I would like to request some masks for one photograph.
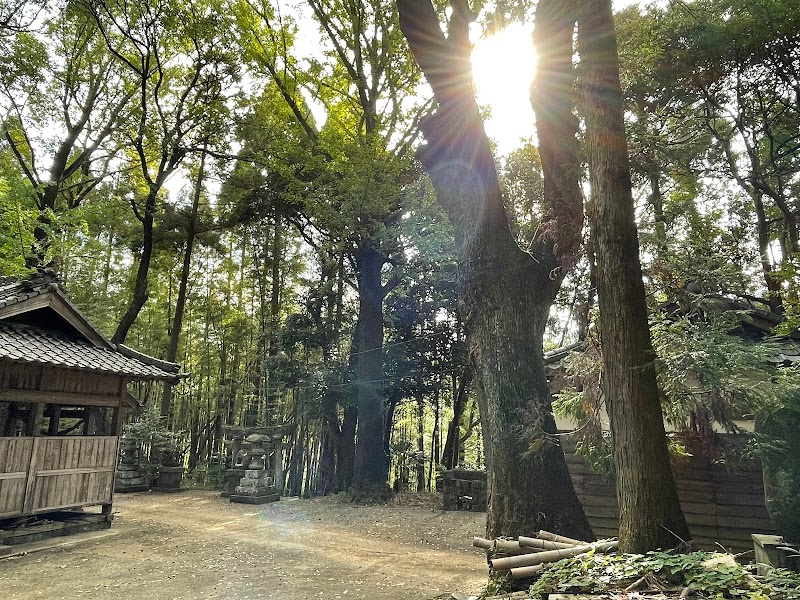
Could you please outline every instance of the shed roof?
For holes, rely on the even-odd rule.
[[[43,364],[79,370],[122,375],[131,379],[177,381],[181,375],[177,364],[166,362],[133,350],[121,344],[114,344],[103,336],[69,300],[53,275],[42,272],[29,279],[21,281],[10,277],[0,277],[0,359],[24,363]]]
[[[46,364],[66,368],[123,375],[133,379],[172,380],[176,378],[178,369],[168,370],[142,361],[132,356],[126,356],[123,352],[102,348],[98,348],[85,341],[71,339],[67,336],[23,324],[8,323],[0,321],[0,358],[18,362]]]

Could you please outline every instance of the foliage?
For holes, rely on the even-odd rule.
[[[549,593],[597,594],[626,588],[632,584],[650,584],[662,589],[675,589],[688,588],[695,592],[714,599],[739,598],[750,600],[800,600],[800,576],[777,568],[764,577],[752,575],[749,568],[729,561],[704,566],[705,561],[716,561],[731,556],[717,553],[693,552],[685,554],[662,552],[649,552],[645,554],[630,554],[616,555],[591,553],[557,562],[546,568],[530,589],[531,597],[540,599]]]
[[[779,375],[789,390],[783,397],[763,407],[759,415],[758,428],[754,442],[754,451],[761,458],[764,465],[765,476],[764,480],[768,511],[773,519],[779,532],[789,540],[795,541],[800,540],[800,463],[796,458],[800,452],[800,387],[796,383],[797,369],[788,369]]]
[[[181,431],[170,431],[166,425],[166,418],[159,415],[154,405],[144,411],[137,420],[124,426],[123,435],[126,439],[134,441],[140,444],[141,451],[148,453],[150,465],[161,466],[183,466],[185,455],[188,446],[184,441],[185,433]]]

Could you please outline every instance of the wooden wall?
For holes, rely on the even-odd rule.
[[[68,394],[95,396],[102,398],[120,398],[124,390],[124,380],[120,375],[71,370],[47,365],[23,364],[6,361],[0,361],[0,390],[15,390],[61,392]]]
[[[22,514],[24,507],[25,492],[34,438],[30,437],[16,437],[12,438],[0,438],[0,518]]]
[[[751,533],[775,534],[774,526],[766,510],[761,469],[757,466],[734,470],[693,457],[675,460],[673,468],[681,504],[695,543],[702,549],[719,550],[718,544],[735,553],[753,549]],[[616,536],[618,531],[618,508],[613,477],[594,474],[575,454],[575,443],[566,437],[562,442],[570,473],[578,495],[595,533],[599,538]]]
[[[114,436],[64,436],[60,437],[33,437],[0,438],[0,518],[40,513],[59,509],[110,503],[112,499],[114,474],[118,438]]]

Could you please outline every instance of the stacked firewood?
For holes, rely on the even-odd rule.
[[[619,542],[607,540],[591,543],[562,536],[542,530],[533,537],[519,536],[517,540],[501,539],[491,540],[475,537],[472,546],[488,550],[490,570],[505,573],[512,579],[520,579],[534,577],[549,563],[587,553],[591,551],[604,553],[616,550]]]

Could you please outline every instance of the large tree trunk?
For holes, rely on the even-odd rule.
[[[472,371],[467,365],[463,370],[457,389],[453,403],[453,417],[449,425],[442,457],[442,464],[445,469],[454,469],[457,465],[459,461],[460,449],[460,425],[467,402],[470,387],[472,380]]]
[[[337,397],[331,389],[330,385],[337,385],[338,379],[329,377],[329,384],[323,392],[322,397],[321,449],[320,462],[320,493],[324,495],[338,491],[338,484],[336,478],[338,449],[340,444],[341,432],[337,404]]]
[[[143,228],[143,243],[139,258],[133,293],[127,309],[122,317],[112,338],[112,342],[116,344],[124,343],[129,331],[148,298],[148,290],[149,270],[154,248],[154,222],[156,199],[160,186],[151,184],[145,204],[145,210],[141,220]]]
[[[337,452],[336,476],[337,486],[338,489],[348,489],[353,479],[353,470],[355,451],[355,438],[358,416],[358,409],[356,405],[345,405],[343,412],[343,416],[341,430]]]
[[[176,362],[185,309],[188,286],[188,282],[194,245],[197,233],[197,221],[200,201],[205,175],[205,166],[206,154],[204,150],[201,155],[196,182],[194,187],[192,208],[187,228],[187,238],[182,267],[178,293],[175,306],[175,312],[171,326],[169,344],[166,357],[167,362]],[[161,416],[166,417],[168,425],[170,421],[170,413],[172,404],[173,388],[172,383],[164,382],[160,411]]]
[[[539,237],[530,255],[519,248],[511,235],[489,142],[473,95],[470,62],[471,48],[468,37],[469,9],[465,0],[455,0],[446,38],[429,0],[397,0],[402,30],[439,103],[438,111],[421,124],[428,144],[417,154],[432,179],[439,200],[453,225],[458,256],[459,298],[468,336],[487,455],[489,505],[487,519],[487,536],[514,535],[543,528],[586,539],[594,537],[575,494],[557,436],[543,367],[542,339],[548,312],[563,275],[553,250],[555,238],[565,237],[564,255],[571,249],[580,229],[582,209],[568,190],[555,191],[553,173],[571,169],[569,176],[577,189],[577,164],[547,165],[545,188],[551,199],[571,200],[559,210],[543,210],[547,218],[566,217],[565,222],[551,221],[545,229],[550,237]]]
[[[581,59],[586,75],[585,105],[586,133],[593,204],[592,224],[597,247],[597,277],[603,362],[603,387],[610,418],[618,500],[620,511],[620,551],[625,552],[643,552],[657,548],[673,547],[682,539],[689,540],[688,529],[680,507],[670,464],[654,364],[655,356],[650,340],[647,310],[641,270],[623,118],[623,102],[619,79],[619,70],[611,0],[596,0],[589,3],[580,23],[579,42]]]
[[[356,497],[377,495],[382,496],[388,493],[388,480],[389,464],[384,448],[385,408],[382,355],[383,343],[383,319],[382,304],[386,293],[381,281],[381,270],[386,258],[368,242],[360,247],[357,255],[359,308],[357,328],[357,364],[356,368],[358,408],[358,421],[351,489]]]
[[[424,397],[421,386],[421,382],[418,382],[419,388],[417,392],[417,443],[418,461],[416,465],[416,491],[420,493],[425,491],[425,484],[424,435],[424,418],[425,414],[424,409],[425,408]]]

